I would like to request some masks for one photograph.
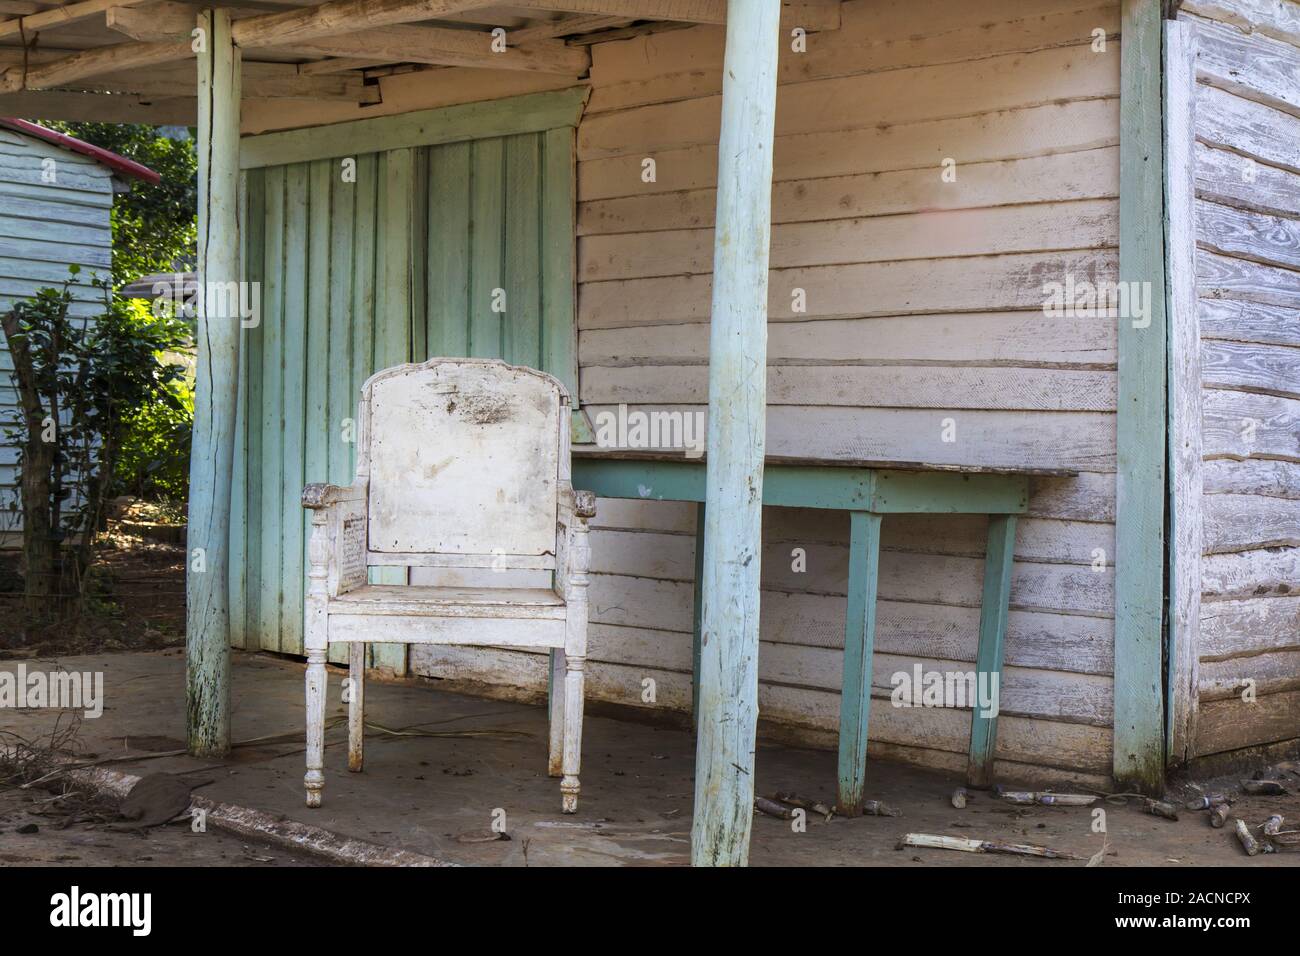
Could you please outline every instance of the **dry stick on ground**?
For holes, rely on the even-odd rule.
[[[1247,824],[1242,819],[1236,818],[1236,833],[1247,855],[1253,857],[1261,853],[1274,852],[1271,844],[1257,840],[1250,830]]]
[[[1178,808],[1174,805],[1170,803],[1147,798],[1144,801],[1143,807],[1146,812],[1153,815],[1176,821],[1178,820]]]
[[[1283,795],[1288,793],[1286,787],[1278,781],[1270,780],[1243,780],[1241,786],[1244,792],[1254,795]]]
[[[794,819],[795,810],[776,802],[757,795],[754,799],[754,807],[755,811],[771,816],[786,820]]]
[[[47,737],[33,741],[11,731],[0,731],[0,786],[21,790],[37,787],[57,792],[46,800],[37,801],[38,804],[58,804],[49,808],[57,813],[41,812],[41,816],[60,816],[62,821],[55,828],[62,828],[77,822],[103,823],[117,815],[115,803],[106,799],[96,790],[63,775],[61,765],[62,755],[73,749],[80,724],[80,717],[63,725],[61,713]]]
[[[1051,859],[1080,860],[1085,859],[1072,853],[1044,846],[1025,844],[1004,843],[975,839],[916,833],[908,833],[899,841],[898,848],[911,847],[948,849],[968,852],[1009,854]]]
[[[822,802],[803,798],[792,792],[781,791],[774,794],[772,799],[778,802],[820,814],[825,822],[829,822],[833,817],[835,813],[834,809]]]
[[[1030,805],[1089,806],[1097,802],[1102,797],[1090,794],[1058,793],[1047,791],[1042,792],[1026,791],[1015,791],[999,790],[997,795],[1005,802],[1017,805]]]

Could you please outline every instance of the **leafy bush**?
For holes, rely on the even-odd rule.
[[[117,467],[115,492],[140,498],[180,503],[187,501],[193,409],[193,387],[188,381],[179,378],[169,386],[175,401],[157,402],[142,406],[125,417],[125,432]]]
[[[0,318],[13,360],[12,376],[20,403],[10,434],[20,442],[19,464],[27,604],[32,616],[47,620],[81,603],[105,504],[115,486],[123,448],[139,442],[131,425],[143,410],[158,405],[178,420],[193,412],[183,387],[184,367],[164,356],[184,346],[191,337],[187,323],[172,315],[152,315],[143,305],[116,297],[106,283],[96,283],[104,292],[104,311],[96,317],[77,319],[68,314],[74,298],[69,286],[79,271],[73,266],[72,277],[58,289],[42,288],[30,300],[18,302]]]
[[[197,157],[193,135],[167,135],[155,126],[90,122],[53,122],[48,126],[143,164],[161,175],[161,183],[133,182],[130,190],[116,194],[112,208],[113,282],[118,287],[153,273],[170,273],[195,259],[197,224]],[[126,412],[112,494],[125,494],[183,504],[187,498],[193,406],[192,376],[177,376],[167,388],[171,397],[141,405]],[[192,361],[192,338],[173,346],[186,354],[168,356],[168,361],[182,363]],[[147,324],[149,316],[135,310],[135,325]],[[134,300],[126,306],[132,310],[145,307]]]

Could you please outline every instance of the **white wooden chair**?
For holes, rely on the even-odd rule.
[[[553,649],[549,773],[561,777],[562,812],[577,811],[587,626],[588,519],[596,512],[593,493],[573,491],[570,480],[570,400],[564,385],[548,374],[494,360],[438,358],[379,371],[364,384],[358,410],[357,478],[349,488],[313,483],[303,490],[303,505],[312,511],[309,582],[305,602],[307,746],[305,784],[308,807],[321,805],[327,645],[350,643],[349,770],[362,770],[365,645],[370,642],[544,648]],[[501,586],[469,587],[369,584],[368,568],[376,566],[473,570],[491,584],[494,571],[543,574],[551,587],[512,587],[512,573],[501,573]]]

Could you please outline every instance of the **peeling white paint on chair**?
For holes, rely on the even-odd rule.
[[[588,520],[596,514],[594,494],[573,490],[570,479],[570,398],[564,386],[549,374],[492,360],[437,358],[380,371],[364,384],[360,401],[357,474],[351,487],[309,483],[303,491],[303,506],[312,511],[309,584],[305,602],[307,745],[306,805],[317,808],[322,802],[327,650],[330,643],[350,643],[349,770],[363,769],[364,655],[355,649],[369,642],[553,649],[556,653],[553,679],[564,678],[552,698],[549,773],[561,777],[562,811],[577,812],[588,617]],[[519,587],[503,572],[501,587],[407,586],[368,583],[369,568],[378,565],[452,569],[552,572],[552,587]]]

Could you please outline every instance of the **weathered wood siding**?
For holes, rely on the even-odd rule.
[[[769,454],[1064,466],[1080,470],[1078,479],[1035,481],[1029,515],[1019,523],[998,748],[999,771],[1021,780],[1052,774],[1103,784],[1111,769],[1116,319],[1044,317],[1044,282],[1117,278],[1119,6],[1110,0],[845,2],[840,30],[809,35],[805,54],[783,48],[776,134],[769,348]],[[578,314],[581,399],[590,414],[617,407],[702,409],[706,401],[708,321],[723,29],[697,26],[593,47],[592,96],[578,134]],[[895,709],[888,704],[889,676],[919,660],[927,669],[970,669],[975,659],[985,519],[930,517],[884,521],[871,751],[956,770],[967,762],[969,711]],[[690,704],[694,506],[602,500],[594,523],[588,696],[634,706],[687,710]],[[760,716],[809,742],[831,743],[837,723],[847,576],[848,515],[772,508],[765,511]],[[529,688],[545,686],[545,658],[513,651],[437,647],[414,665],[419,673]],[[792,549],[807,551],[807,572],[792,571]],[[792,311],[794,289],[806,290],[807,312]],[[945,418],[956,422],[956,442],[940,438]],[[655,160],[655,182],[642,181],[643,160]],[[946,158],[955,160],[956,181],[942,178]],[[1094,30],[1108,36],[1104,51],[1093,51]],[[644,700],[645,677],[655,681],[655,701]]]
[[[12,130],[0,129],[0,313],[43,287],[59,287],[68,277],[70,264],[82,267],[73,289],[75,300],[70,314],[87,318],[102,310],[102,293],[91,285],[93,275],[109,276],[112,245],[110,218],[113,196],[112,174],[108,168],[87,157]],[[18,400],[11,380],[12,360],[0,334],[0,545],[16,543],[15,533],[21,530],[20,514],[17,510],[17,446],[6,436]]]
[[[499,357],[573,380],[572,128],[368,153],[358,142],[354,180],[345,179],[342,160],[324,159],[247,169],[246,276],[261,284],[259,325],[245,330],[240,430],[244,446],[237,461],[233,526],[245,530],[232,543],[232,639],[238,646],[301,654],[309,519],[299,500],[305,482],[351,483],[355,472],[355,413],[363,380],[376,370],[437,355]],[[401,673],[407,657],[403,646],[376,645],[375,662]],[[405,567],[373,570],[376,582],[407,583]]]
[[[1300,5],[1290,0],[1185,0],[1179,19],[1194,27],[1197,53],[1194,150],[1196,279],[1202,418],[1202,497],[1176,502],[1180,511],[1200,507],[1202,528],[1201,589],[1197,690],[1190,755],[1203,756],[1300,738]],[[1242,699],[1247,682],[1252,682],[1256,700]]]

